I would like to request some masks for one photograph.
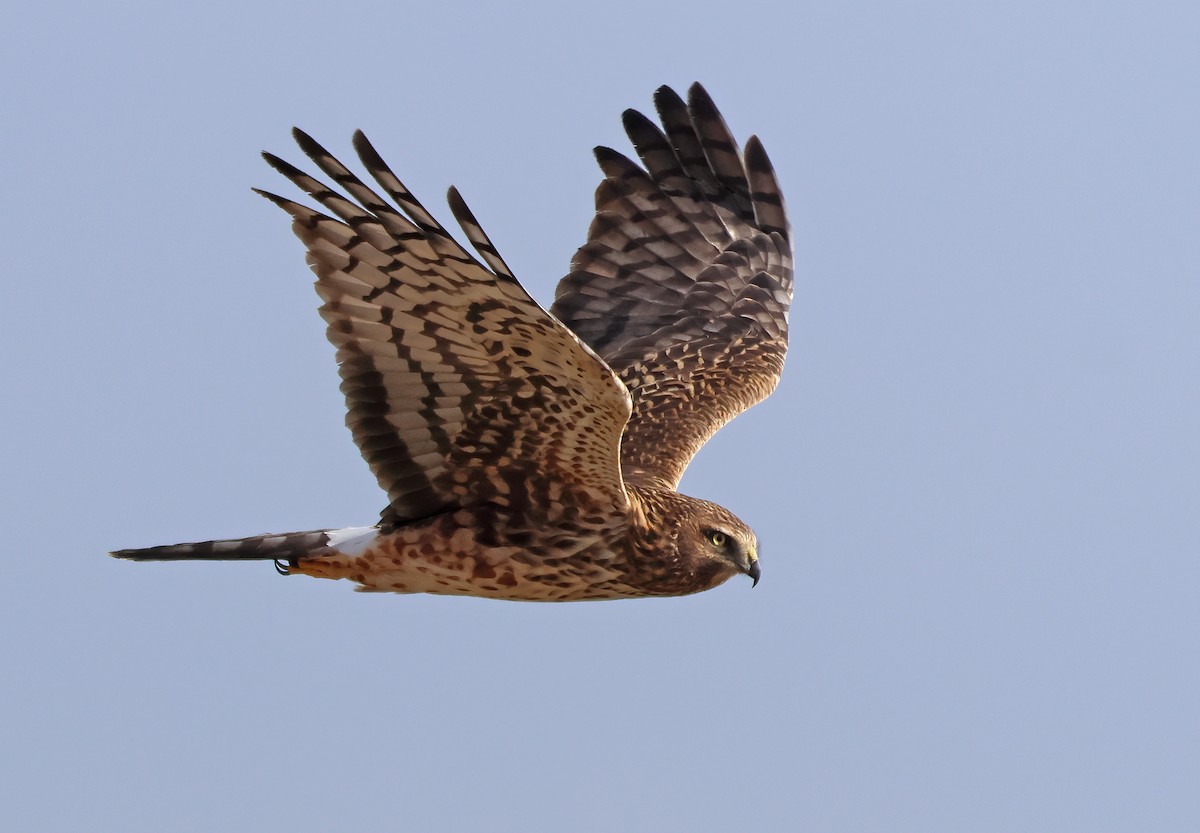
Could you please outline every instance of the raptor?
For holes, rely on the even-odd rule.
[[[605,146],[595,150],[603,178],[596,192],[596,215],[548,311],[528,296],[454,187],[448,205],[475,253],[463,248],[400,181],[360,131],[352,143],[374,186],[367,184],[307,135],[293,131],[300,148],[337,190],[268,152],[265,160],[324,210],[258,191],[290,215],[312,268],[329,339],[335,346],[352,436],[389,500],[376,525],[114,551],[111,555],[133,561],[269,559],[283,573],[356,581],[360,590],[467,595],[514,600],[559,601],[681,595],[710,589],[741,573],[759,581],[758,541],[752,530],[727,509],[676,491],[691,458],[721,426],[774,390],[783,367],[793,275],[789,225],[776,174],[756,136],[739,147],[705,89],[695,83],[685,100],[667,86],[655,92],[657,122],[632,109],[622,119],[641,164]]]

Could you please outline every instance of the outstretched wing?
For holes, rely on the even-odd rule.
[[[724,423],[768,395],[779,381],[787,346],[787,318],[792,292],[792,257],[789,226],[777,179],[761,143],[751,136],[742,154],[705,89],[694,83],[687,104],[668,86],[657,90],[655,103],[663,128],[633,109],[624,112],[624,126],[645,167],[610,149],[599,147],[595,154],[606,177],[596,191],[597,214],[589,229],[587,242],[574,256],[571,273],[560,282],[551,312],[586,342],[616,371],[633,396],[633,412],[622,442],[622,464],[626,480],[674,488],[694,454]]]
[[[382,515],[385,527],[481,502],[510,507],[535,518],[583,504],[623,508],[626,498],[619,467],[619,441],[630,412],[629,394],[607,366],[570,331],[540,308],[517,282],[456,191],[449,194],[451,208],[483,264],[462,248],[401,183],[360,131],[353,142],[366,169],[395,205],[387,202],[302,131],[293,132],[302,150],[351,197],[352,201],[275,156],[263,154],[268,162],[338,219],[275,195],[259,191],[294,217],[293,230],[307,247],[329,339],[335,345],[352,435],[391,503]]]

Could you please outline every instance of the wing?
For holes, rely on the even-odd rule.
[[[771,163],[756,137],[751,137],[742,154],[704,88],[693,84],[686,105],[670,87],[659,88],[654,99],[663,128],[633,109],[624,112],[624,126],[645,167],[606,147],[595,151],[605,177],[596,191],[597,214],[572,263],[572,272],[560,282],[551,312],[586,342],[615,370],[633,395],[633,412],[622,443],[622,464],[626,480],[674,488],[694,454],[724,423],[767,396],[779,381],[787,346],[787,318],[792,292],[792,254],[786,210]]]
[[[274,155],[263,154],[268,162],[335,217],[275,195],[259,191],[294,217],[293,230],[306,245],[330,341],[335,345],[352,436],[391,503],[382,515],[385,527],[482,502],[511,507],[535,518],[595,501],[607,507],[625,507],[626,496],[619,469],[619,441],[631,407],[628,392],[607,366],[571,332],[537,305],[517,282],[454,188],[449,195],[451,208],[483,264],[461,247],[400,182],[360,132],[353,143],[366,169],[395,205],[387,202],[303,132],[293,132],[303,151],[354,200],[348,199]]]

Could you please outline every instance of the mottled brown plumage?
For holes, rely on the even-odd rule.
[[[293,229],[307,248],[329,337],[335,346],[352,435],[389,500],[378,525],[115,552],[133,560],[273,558],[283,572],[354,580],[361,589],[559,601],[687,594],[711,588],[740,572],[759,578],[754,532],[725,509],[674,491],[692,456],[726,421],[769,394],[779,379],[786,350],[792,271],[788,223],[775,175],[756,137],[741,152],[704,89],[694,84],[686,104],[666,86],[654,96],[662,127],[632,110],[623,119],[642,166],[605,147],[596,150],[605,177],[596,192],[597,215],[548,313],[527,295],[454,188],[450,206],[479,258],[464,250],[409,192],[360,132],[353,139],[359,157],[386,199],[298,129],[295,138],[308,157],[347,197],[269,153],[266,160],[329,213],[259,191],[293,216]]]

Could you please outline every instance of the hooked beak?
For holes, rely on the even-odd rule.
[[[761,573],[759,560],[755,559],[750,562],[749,568],[747,568],[746,573],[752,580],[752,587],[756,586],[759,581]]]

